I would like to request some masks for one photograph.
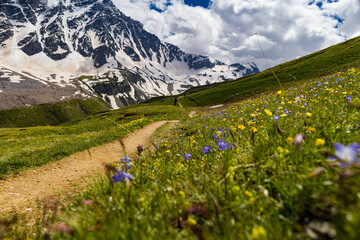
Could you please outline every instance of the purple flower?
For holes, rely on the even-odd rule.
[[[278,123],[279,117],[278,115],[274,115],[273,119],[276,123],[277,121]]]
[[[158,150],[158,146],[156,145],[154,145],[155,149]]]
[[[352,97],[351,96],[347,96],[346,101],[351,101]]]
[[[216,144],[219,148],[221,151],[225,151],[226,149],[230,147],[230,145],[223,139],[221,139],[221,140],[216,143]]]
[[[303,134],[297,134],[293,140],[293,144],[300,145],[303,140],[304,136]]]
[[[218,136],[214,133],[213,132],[214,140],[217,140],[218,138]]]
[[[285,114],[288,115],[289,115],[289,113],[288,109],[284,109]]]
[[[125,157],[121,158],[121,160],[123,163],[127,163],[130,162],[130,158],[127,156],[123,156]]]
[[[114,174],[112,177],[113,181],[116,182],[132,181],[134,178],[130,174],[125,172],[121,170],[116,170],[115,176]]]
[[[309,105],[305,102],[304,105],[306,107]]]
[[[207,145],[206,146],[206,147],[202,149],[203,154],[207,154],[211,152],[212,148]]]
[[[126,171],[130,169],[132,165],[132,162],[129,162],[126,164],[122,166],[124,167]]]
[[[185,153],[184,156],[185,159],[188,160],[191,158],[191,154],[189,153]]]
[[[327,158],[332,161],[339,160],[339,167],[344,168],[354,163],[360,163],[360,158],[358,158],[359,150],[359,143],[353,143],[346,146],[340,143],[334,143],[334,147],[336,152],[334,156]]]

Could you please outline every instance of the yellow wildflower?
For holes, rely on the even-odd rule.
[[[253,195],[251,192],[247,191],[245,191],[245,195],[249,196],[247,197],[252,197]]]
[[[325,140],[323,139],[318,138],[317,140],[316,138],[316,143],[315,141],[316,146],[323,146],[325,144]]]
[[[179,191],[179,195],[183,198],[185,198],[185,193],[183,191]]]
[[[305,114],[309,117],[313,116],[311,115],[313,114],[308,112]]]
[[[193,218],[191,216],[187,219],[187,223],[192,226],[196,225],[197,223],[197,221]]]
[[[315,132],[317,130],[313,127],[310,127],[306,130],[309,132]]]
[[[258,227],[253,227],[251,234],[251,239],[261,239],[266,237],[266,230],[261,226],[256,226]]]
[[[272,113],[272,112],[266,109],[264,109],[265,113],[270,116],[274,115]]]
[[[245,126],[243,125],[238,125],[238,128],[242,130],[246,129],[245,128]]]

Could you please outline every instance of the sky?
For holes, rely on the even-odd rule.
[[[255,62],[261,70],[266,70],[267,66],[259,47],[257,36],[259,37],[260,43],[271,66],[297,58],[360,35],[360,0],[113,0],[120,10],[132,18],[141,22],[146,30],[156,35],[162,40],[178,46],[185,52],[210,56],[226,63],[240,63]],[[255,31],[258,35],[254,35]]]

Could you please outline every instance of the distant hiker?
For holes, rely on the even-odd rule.
[[[176,106],[177,102],[178,96],[174,96],[174,106]]]

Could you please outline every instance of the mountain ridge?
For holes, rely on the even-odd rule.
[[[121,83],[128,74],[121,74],[125,72],[135,73],[137,80],[127,84],[127,91],[118,88],[110,96],[106,90],[110,86],[104,86],[95,90],[91,87],[99,84],[95,81],[87,81],[89,96],[96,94],[106,100],[112,98],[109,102],[114,109],[135,102],[140,102],[155,96],[178,94],[192,87],[229,80],[259,72],[255,63],[245,64],[238,63],[229,65],[213,58],[200,55],[186,53],[176,46],[162,41],[153,34],[146,31],[141,23],[132,19],[124,14],[109,0],[96,1],[92,0],[60,0],[56,5],[49,1],[33,0],[5,0],[0,5],[0,53],[3,57],[0,65],[8,67],[18,66],[15,72],[24,68],[45,80],[50,81],[49,74],[55,74],[59,75],[63,72],[81,75],[96,75],[92,80],[101,79],[102,85],[111,85],[115,81]],[[55,82],[66,84],[66,76],[61,79],[57,78]],[[118,79],[108,79],[108,75],[116,75]],[[39,71],[32,70],[35,63]],[[44,74],[46,68],[48,73]]]

